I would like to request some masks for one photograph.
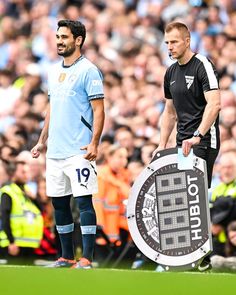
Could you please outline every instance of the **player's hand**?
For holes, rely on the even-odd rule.
[[[15,244],[13,243],[9,245],[8,248],[8,253],[13,256],[17,256],[19,254],[20,250],[20,248]]]
[[[183,154],[184,156],[188,156],[192,147],[195,145],[198,145],[199,144],[201,139],[199,138],[201,137],[193,137],[189,139],[183,140],[182,144],[182,148]]]
[[[40,143],[36,144],[31,150],[31,154],[33,158],[38,158],[44,147],[44,144]]]
[[[93,144],[89,144],[89,145],[84,146],[79,149],[84,150],[86,150],[87,151],[85,155],[84,156],[85,159],[91,161],[95,161],[97,156],[98,150],[97,151],[97,146]]]

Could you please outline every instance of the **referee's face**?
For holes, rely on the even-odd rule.
[[[69,28],[65,27],[60,27],[57,32],[56,36],[57,44],[57,51],[58,55],[65,57],[68,57],[72,55],[75,51],[77,47],[76,46],[76,42]]]
[[[166,32],[165,35],[165,42],[167,45],[168,51],[172,58],[174,59],[181,60],[185,55],[189,48],[190,41],[189,37],[185,36],[185,34],[181,31],[178,30],[174,28],[170,32]]]

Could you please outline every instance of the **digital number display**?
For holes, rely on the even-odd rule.
[[[160,247],[161,250],[166,250],[190,246],[190,230],[186,230],[189,226],[189,221],[188,204],[186,188],[187,188],[186,181],[186,176],[185,172],[179,172],[170,174],[156,176],[156,191],[158,208],[159,216],[159,235],[161,236]]]

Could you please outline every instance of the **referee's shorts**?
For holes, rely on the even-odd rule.
[[[193,147],[193,151],[196,156],[205,160],[206,161],[207,169],[208,184],[208,188],[212,187],[211,186],[211,182],[212,178],[213,167],[219,151],[218,149],[214,149],[210,147],[197,145]]]

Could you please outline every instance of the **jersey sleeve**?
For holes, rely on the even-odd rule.
[[[172,99],[172,96],[170,92],[170,82],[169,71],[167,68],[167,70],[164,77],[164,92],[165,98],[170,99]]]
[[[85,90],[88,96],[88,100],[104,98],[103,83],[103,79],[102,74],[97,67],[92,67],[87,71],[85,79]]]
[[[212,90],[219,89],[218,76],[216,70],[211,62],[205,57],[203,57],[200,64],[198,71],[198,78],[200,82],[201,80],[203,91],[206,92]]]
[[[47,92],[49,101],[50,101],[51,91],[51,78],[53,74],[53,73],[52,69],[49,69],[47,76],[47,82],[48,86],[47,84],[48,90]],[[55,70],[54,71],[54,73],[56,73],[59,71]],[[54,67],[52,68],[54,69]]]

